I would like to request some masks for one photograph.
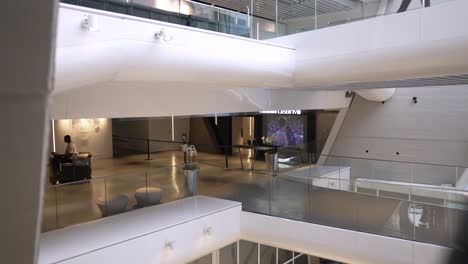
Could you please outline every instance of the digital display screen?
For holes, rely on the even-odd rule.
[[[263,129],[265,137],[270,137],[274,135],[275,140],[274,144],[281,146],[294,146],[301,145],[304,143],[306,127],[306,116],[300,115],[288,115],[272,114],[264,115],[263,124]]]

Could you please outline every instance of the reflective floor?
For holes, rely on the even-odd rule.
[[[239,156],[235,155],[229,158],[230,170],[224,170],[224,155],[200,153],[198,159],[200,170],[199,194],[239,201],[244,205],[242,210],[342,228],[452,247],[458,231],[457,227],[465,222],[463,217],[468,217],[467,211],[414,202],[402,199],[388,198],[322,188],[294,181],[282,176],[276,176],[266,173],[264,162],[257,162],[256,167],[258,171],[240,170]],[[139,208],[133,196],[134,191],[143,186],[159,187],[163,190],[161,202],[167,202],[185,197],[190,194],[185,176],[180,169],[162,168],[168,165],[179,164],[183,161],[183,156],[177,152],[165,152],[152,155],[152,161],[146,161],[144,155],[137,155],[124,158],[93,161],[93,181],[88,183],[47,188],[44,216],[43,230],[46,231],[100,218],[101,214],[96,204],[96,199],[103,195],[106,188],[108,197],[117,194],[126,194],[130,200],[127,211]],[[250,161],[245,155],[243,165],[248,165]],[[105,182],[98,177],[109,176]]]
[[[92,180],[78,183],[50,186],[45,186],[45,197],[42,228],[44,232],[101,218],[102,214],[96,203],[98,199],[110,199],[117,195],[126,195],[129,201],[126,211],[140,208],[134,196],[136,190],[143,187],[157,187],[162,190],[161,203],[164,203],[183,198],[191,195],[188,185],[186,176],[180,165],[184,162],[182,152],[171,152],[153,153],[150,160],[146,160],[146,155],[134,155],[121,158],[109,159],[92,159]],[[196,157],[200,165],[200,173],[215,174],[221,178],[225,172],[225,155],[201,153]],[[229,157],[229,166],[233,172],[237,172],[237,177],[248,174],[248,171],[241,171],[239,154]],[[250,161],[247,151],[243,157],[244,166],[250,169]],[[265,167],[265,163],[257,160],[255,168],[261,170]]]

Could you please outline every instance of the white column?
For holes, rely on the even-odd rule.
[[[53,73],[53,58],[55,50],[55,26],[57,6],[57,0],[7,0],[2,7],[2,15],[0,19],[0,33],[2,41],[0,43],[0,107],[1,133],[0,142],[1,150],[0,159],[1,169],[0,200],[2,201],[0,223],[0,254],[2,263],[29,264],[37,262],[38,239],[40,231],[41,217],[45,171],[46,153],[49,141],[48,136],[50,124],[48,118],[49,95],[51,90],[51,77]]]

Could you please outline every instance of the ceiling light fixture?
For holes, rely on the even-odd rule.
[[[96,32],[100,30],[99,25],[98,17],[95,15],[85,15],[84,19],[81,22],[81,27],[87,31]]]
[[[173,38],[172,36],[168,36],[167,33],[166,33],[164,28],[162,28],[162,29],[154,34],[154,37],[158,40],[162,40],[166,42],[168,42],[172,40]]]

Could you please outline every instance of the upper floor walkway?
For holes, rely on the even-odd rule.
[[[59,12],[55,80],[53,93],[52,118],[74,118],[103,116],[107,117],[206,114],[217,112],[241,112],[285,108],[281,103],[287,97],[283,92],[298,93],[293,101],[299,101],[306,97],[304,92],[320,91],[403,87],[425,85],[454,85],[467,83],[468,63],[468,30],[461,26],[468,23],[464,10],[468,7],[467,1],[457,0],[429,7],[357,21],[262,41],[139,17],[66,4],[61,4]],[[188,98],[195,98],[200,103],[189,108],[180,107],[188,103],[178,94],[186,94]],[[79,25],[88,17],[95,23],[91,31]],[[307,103],[288,108],[313,109]],[[112,99],[113,105],[98,99],[103,96]],[[133,105],[132,110],[119,107],[123,103]],[[160,108],[153,108],[156,99]]]

